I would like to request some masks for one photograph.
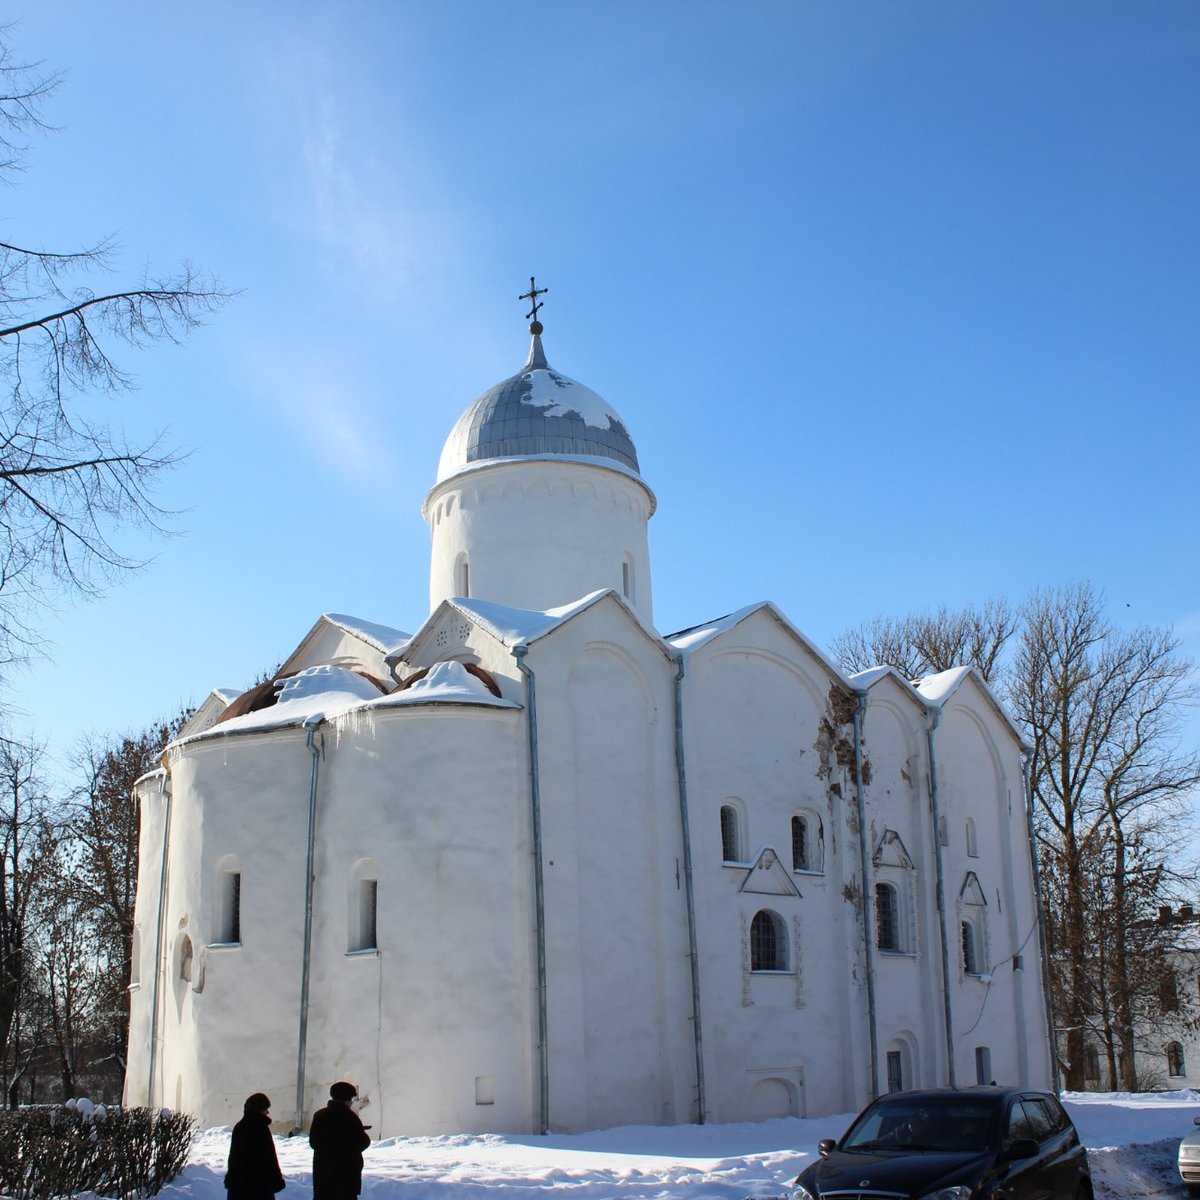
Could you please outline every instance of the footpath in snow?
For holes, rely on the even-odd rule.
[[[780,1119],[748,1124],[621,1128],[574,1135],[466,1135],[388,1139],[366,1151],[363,1200],[547,1200],[552,1196],[570,1200],[767,1200],[785,1195],[789,1184],[813,1155],[819,1139],[841,1135],[851,1114],[815,1119]],[[1200,1114],[1200,1091],[1149,1094],[1067,1094],[1063,1098],[1089,1151],[1097,1200],[1140,1200],[1145,1197],[1181,1199],[1188,1195],[1175,1170],[1175,1154],[1180,1136],[1194,1129],[1193,1117]],[[230,1130],[223,1128],[201,1132],[185,1172],[162,1193],[163,1200],[225,1200],[223,1182]],[[311,1155],[306,1138],[278,1138],[277,1147],[287,1187],[278,1200],[311,1200]]]

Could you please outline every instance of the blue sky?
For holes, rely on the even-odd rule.
[[[620,2],[525,5],[485,2],[25,3],[11,5],[15,52],[67,74],[45,115],[59,130],[34,142],[25,173],[3,193],[4,239],[63,250],[114,233],[123,247],[116,282],[191,258],[243,294],[186,344],[125,357],[142,382],[135,394],[88,402],[137,437],[165,427],[169,444],[192,452],[158,494],[181,514],[175,539],[122,544],[155,560],[99,602],[70,606],[44,620],[48,656],[11,682],[18,720],[64,756],[82,733],[137,729],[218,687],[243,687],[286,655],[322,611],[344,612],[412,631],[427,614],[428,531],[419,513],[446,433],[477,394],[520,367],[528,345],[520,294],[533,272],[550,290],[543,313],[549,361],[599,392],[626,419],[660,508],[651,525],[656,621],[665,632],[771,598],[819,645],[870,616],[962,604],[1086,577],[1104,591],[1119,623],[1172,624],[1200,655],[1195,459],[1200,425],[1200,5],[1190,2],[1098,3]]]

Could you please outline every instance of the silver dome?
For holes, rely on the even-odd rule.
[[[549,367],[539,337],[535,332],[527,362],[521,371],[487,390],[459,418],[445,442],[437,472],[438,484],[469,465],[494,459],[551,456],[599,458],[617,462],[637,474],[639,470],[636,450],[626,427],[614,410],[595,392]]]

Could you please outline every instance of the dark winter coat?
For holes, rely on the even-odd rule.
[[[284,1188],[285,1184],[279,1166],[269,1118],[265,1113],[249,1112],[235,1125],[232,1132],[225,1186],[228,1191],[228,1200],[268,1200]]]
[[[346,1103],[330,1102],[326,1107],[313,1114],[309,1140],[313,1150],[313,1200],[350,1200],[360,1194],[363,1163],[362,1151],[370,1145],[370,1138],[357,1114]]]

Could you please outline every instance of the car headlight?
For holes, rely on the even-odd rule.
[[[789,1200],[815,1200],[813,1194],[802,1184],[796,1183],[791,1190],[789,1194]]]
[[[973,1192],[972,1188],[962,1185],[957,1185],[937,1190],[937,1191],[926,1194],[921,1200],[969,1200]]]

